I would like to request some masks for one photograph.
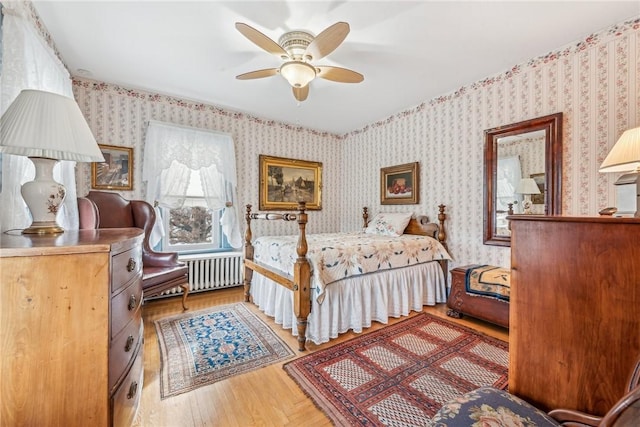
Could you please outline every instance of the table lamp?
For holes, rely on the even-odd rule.
[[[53,169],[59,160],[69,160],[79,162],[103,162],[104,158],[91,131],[76,102],[71,98],[58,94],[37,90],[23,90],[0,118],[0,153],[4,153],[29,157],[34,164],[36,173],[33,181],[24,183],[20,190],[32,217],[32,224],[22,232],[26,234],[53,234],[65,232],[63,228],[57,224],[56,218],[66,193],[65,187],[53,180]]]
[[[617,211],[615,216],[631,216],[640,217],[640,126],[624,132],[609,153],[600,167],[599,172],[630,172],[619,177],[615,184],[617,192]]]
[[[524,195],[523,206],[523,214],[532,214],[531,205],[532,207],[531,194],[541,194],[540,190],[534,179],[530,178],[522,178],[519,183],[515,191],[515,193]]]

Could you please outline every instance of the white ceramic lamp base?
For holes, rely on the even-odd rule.
[[[532,205],[531,196],[526,194],[522,203],[523,210],[523,214],[525,214],[529,215],[533,213],[532,210]]]
[[[60,208],[64,200],[66,193],[65,187],[61,184],[57,183],[53,178],[53,169],[59,160],[37,157],[29,157],[35,166],[36,171],[34,180],[23,184],[21,190],[22,195],[31,213],[32,219],[32,225],[21,232],[24,234],[52,234],[63,233],[64,229],[58,225],[56,218]]]

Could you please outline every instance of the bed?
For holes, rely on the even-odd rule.
[[[446,248],[445,218],[444,205],[439,205],[438,224],[429,222],[426,216],[410,217],[404,214],[403,223],[397,219],[403,214],[378,214],[370,222],[367,208],[363,208],[363,230],[355,233],[330,233],[306,235],[307,215],[305,202],[299,202],[297,213],[251,213],[251,205],[247,205],[244,256],[245,273],[244,292],[245,301],[252,301],[267,315],[297,336],[299,351],[305,351],[307,339],[319,345],[350,329],[358,333],[375,321],[387,323],[389,317],[408,316],[411,311],[422,311],[423,306],[446,302],[447,268],[450,257]],[[253,237],[250,223],[254,220],[270,220],[296,222],[299,226],[297,235]]]

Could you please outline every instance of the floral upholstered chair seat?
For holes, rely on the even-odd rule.
[[[504,391],[490,387],[482,387],[465,394],[445,404],[436,414],[432,420],[433,426],[470,427],[475,426],[481,427],[515,426],[522,427],[545,426],[559,426],[560,424],[544,413],[521,399]]]

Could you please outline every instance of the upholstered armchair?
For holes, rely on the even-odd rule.
[[[483,387],[465,394],[445,404],[435,415],[432,420],[432,425],[436,427],[467,427],[473,425],[521,425],[583,427],[628,427],[640,425],[640,358],[630,375],[627,385],[626,394],[602,417],[592,415],[569,409],[554,409],[547,414],[508,392],[489,387]]]
[[[144,230],[143,251],[142,257],[143,267],[143,294],[145,298],[156,296],[179,285],[183,291],[182,301],[183,309],[187,311],[186,300],[189,290],[187,276],[188,268],[185,264],[178,261],[178,254],[174,252],[156,252],[150,247],[149,238],[155,222],[156,215],[152,206],[144,200],[128,200],[115,193],[96,191],[92,191],[84,198],[78,198],[80,221],[80,228],[117,228],[136,227]],[[91,201],[97,209],[94,213],[86,200]],[[90,226],[93,221],[97,226]]]

